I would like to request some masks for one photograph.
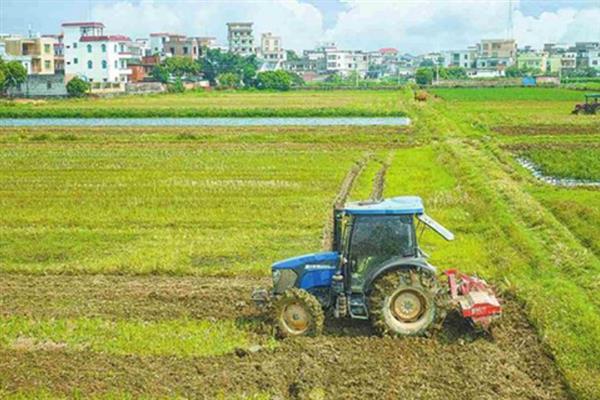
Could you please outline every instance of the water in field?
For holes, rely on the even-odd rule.
[[[52,118],[0,119],[0,127],[47,126],[406,126],[410,124],[410,119],[402,117],[352,117],[292,118],[282,118],[269,117],[265,118]]]

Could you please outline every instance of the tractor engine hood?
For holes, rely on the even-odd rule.
[[[308,264],[311,265],[330,265],[337,264],[341,255],[337,252],[320,252],[316,253],[311,253],[299,256],[286,259],[272,264],[272,270],[290,269],[294,269]]]

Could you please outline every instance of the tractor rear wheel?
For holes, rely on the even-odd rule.
[[[315,296],[302,289],[296,288],[290,288],[284,292],[280,298],[275,303],[273,308],[274,314],[274,318],[277,330],[278,336],[283,337],[306,336],[316,336],[322,332],[324,321],[324,313],[320,303]]]
[[[440,296],[440,287],[435,275],[414,269],[397,269],[386,273],[376,279],[372,286],[368,299],[369,310],[371,321],[375,329],[383,335],[408,336],[427,335],[435,328],[440,327],[446,314],[443,304],[443,296]]]

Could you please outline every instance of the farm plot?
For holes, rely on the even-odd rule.
[[[355,116],[402,116],[406,114],[405,105],[410,92],[401,90],[379,91],[303,91],[279,92],[220,91],[208,92],[197,91],[180,94],[164,94],[141,96],[126,96],[100,99],[52,100],[32,102],[20,102],[4,101],[0,102],[0,117],[11,118],[53,117],[58,118],[70,117],[74,118],[91,117],[280,117]]]
[[[4,328],[0,337],[0,384],[7,396],[17,394],[27,397],[90,396],[121,398],[144,395],[149,397],[262,398],[287,397],[294,398],[419,397],[459,399],[466,397],[563,399],[568,394],[559,374],[517,302],[508,298],[505,320],[494,333],[494,340],[477,333],[456,318],[449,318],[443,333],[434,338],[411,338],[403,340],[375,337],[367,324],[328,323],[325,336],[274,342],[269,328],[248,303],[249,292],[255,286],[269,284],[265,279],[249,279],[245,269],[235,269],[236,278],[193,276],[48,275],[0,274],[0,323]],[[385,195],[417,194],[423,196],[432,214],[453,228],[455,222],[462,221],[461,238],[472,233],[465,217],[459,181],[445,167],[448,161],[439,145],[388,149],[374,148],[349,193],[362,198],[383,188]],[[450,244],[432,239],[426,245],[435,247],[435,260],[444,265],[456,257],[449,248],[458,248],[457,253],[472,251],[476,237]],[[353,164],[347,161],[336,174],[337,182],[323,198],[322,211],[328,214],[330,202]],[[321,230],[313,229],[305,246],[319,243]],[[316,226],[325,223],[323,212],[315,213]],[[274,252],[263,256],[263,265],[279,256]],[[315,248],[296,249],[286,245],[287,250],[301,253]],[[467,269],[477,270],[474,256]],[[356,156],[362,157],[365,149],[355,149]],[[310,171],[319,180],[320,170],[315,169]],[[382,180],[380,172],[383,165],[387,166]],[[275,216],[276,224],[288,224]],[[331,152],[321,149],[325,156],[332,156]],[[483,249],[483,240],[476,245]]]
[[[193,140],[158,143],[138,142],[133,134],[123,143],[99,142],[33,142],[5,144],[0,151],[0,201],[3,211],[0,221],[0,254],[3,271],[38,273],[58,272],[129,273],[179,273],[209,275],[238,273],[267,274],[267,262],[318,246],[318,235],[340,182],[351,165],[365,155],[365,150],[359,149],[340,152],[325,148],[218,148],[206,148]]]
[[[579,116],[570,114],[575,104],[582,102],[585,92],[565,89],[547,88],[487,88],[483,89],[469,88],[467,89],[435,89],[430,92],[445,100],[444,106],[457,122],[461,122],[475,129],[475,132],[484,133],[487,128],[501,126],[511,129],[516,126],[538,125],[543,127],[560,125],[568,127],[577,126],[599,125],[599,116]]]

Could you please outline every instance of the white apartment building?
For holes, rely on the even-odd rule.
[[[255,50],[254,51],[253,23],[239,22],[234,22],[230,23],[227,23],[228,31],[228,43],[230,52],[243,56],[248,56],[254,54]]]
[[[128,44],[131,40],[127,36],[117,35],[104,35],[104,24],[95,22],[62,23],[64,40],[65,77],[67,81],[76,76],[81,77],[93,83],[126,83],[131,70],[127,68],[127,60],[131,55],[128,50]]]
[[[441,54],[442,66],[446,68],[451,67],[460,67],[468,69],[473,67],[476,59],[476,53],[474,50],[470,50],[459,50],[443,51]]]
[[[331,49],[326,51],[327,72],[339,74],[343,76],[347,76],[354,72],[358,73],[359,77],[365,77],[368,71],[369,63],[369,58],[367,53],[360,51],[355,51]]]

